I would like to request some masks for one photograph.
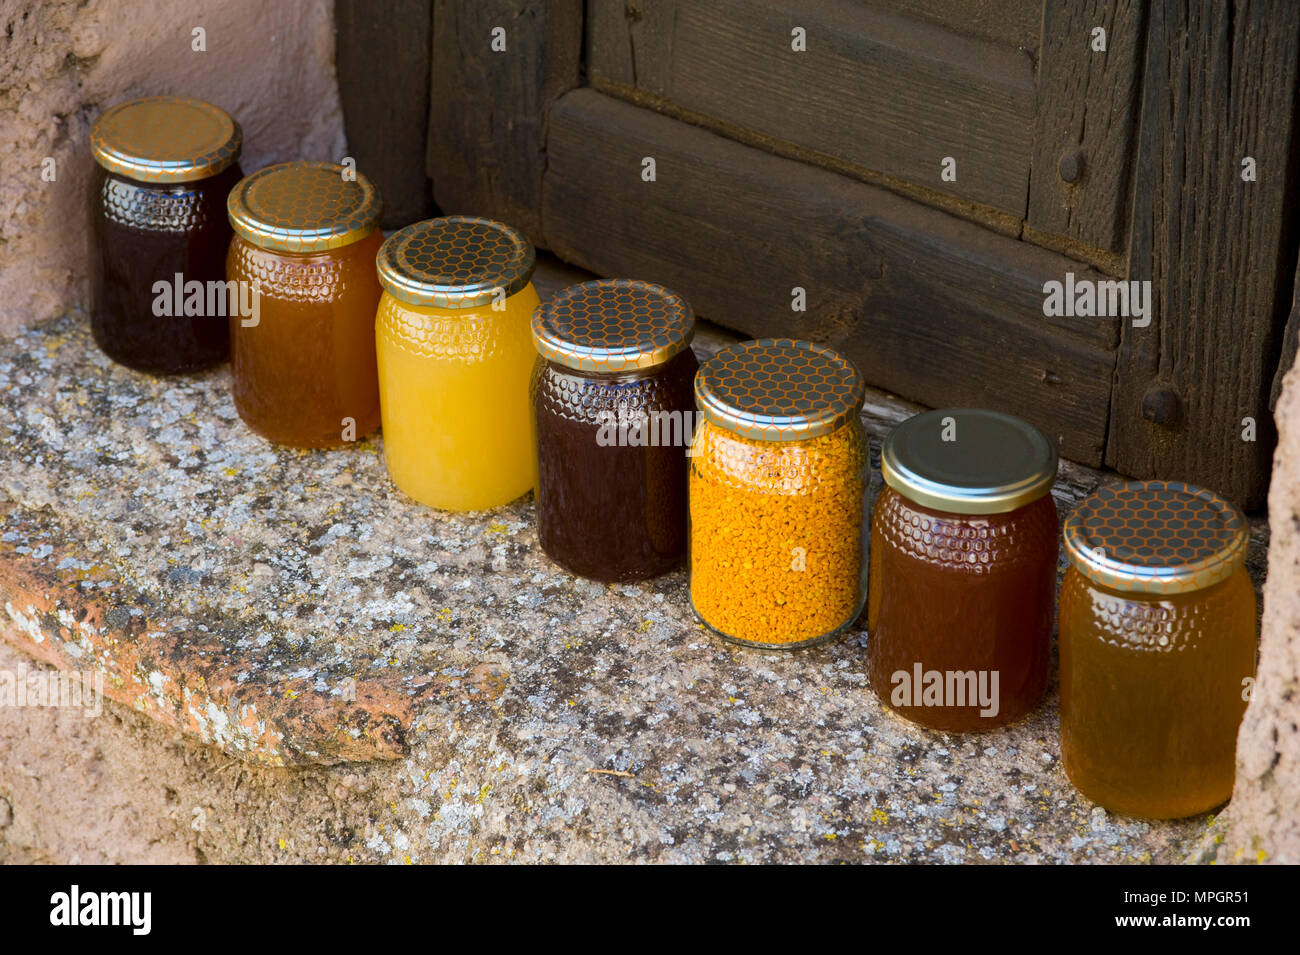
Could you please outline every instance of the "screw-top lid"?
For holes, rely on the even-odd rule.
[[[693,310],[682,297],[659,285],[629,279],[603,279],[567,287],[535,311],[532,321],[532,334],[539,353],[550,361],[578,370],[609,372],[648,368],[663,364],[687,348],[694,334]]]
[[[769,441],[794,441],[831,433],[859,412],[865,396],[865,383],[853,363],[830,347],[792,339],[763,339],[738,343],[722,350],[704,363],[695,379],[695,396],[705,420],[750,439]]]
[[[1115,590],[1156,594],[1182,593],[1199,590],[1224,580],[1245,564],[1250,529],[1239,509],[1212,491],[1182,482],[1146,481],[1104,487],[1092,494],[1069,515],[1064,524],[1064,546],[1071,564],[1091,581]]]
[[[535,249],[524,235],[504,223],[481,217],[453,216],[416,222],[390,235],[377,255],[378,276],[383,288],[396,298],[412,305],[464,310],[490,305],[498,298],[508,297],[525,288],[535,268]]]
[[[1018,417],[985,409],[952,408],[929,411],[907,419],[893,429],[882,446],[881,469],[885,483],[906,498],[922,506],[949,513],[978,514],[1004,513],[1022,507],[1049,492],[1057,474],[1057,450],[1040,430]]]
[[[248,242],[265,249],[301,253],[322,251],[343,247],[366,237],[377,226],[382,210],[382,202],[376,189],[365,176],[332,162],[291,161],[267,167],[244,178],[230,192],[227,202],[228,215],[235,232]]]
[[[242,144],[242,132],[239,125],[222,109],[201,100],[170,96],[155,96],[122,103],[107,109],[93,124],[90,135],[92,152],[97,162],[107,170],[140,181],[160,183],[179,183],[211,177],[221,172],[238,159]]]

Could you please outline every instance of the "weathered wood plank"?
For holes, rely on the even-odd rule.
[[[860,4],[890,9],[910,17],[931,21],[957,32],[1031,51],[1038,49],[1043,11],[1043,0],[932,0],[855,0]]]
[[[930,405],[979,404],[1020,413],[1056,436],[1066,457],[1096,464],[1102,459],[1116,332],[1113,319],[1044,319],[1042,284],[1081,267],[1050,251],[1010,240],[878,188],[755,149],[586,89],[567,94],[552,107],[543,198],[544,243],[562,257],[603,275],[630,275],[663,283],[682,292],[703,316],[753,335],[791,335],[829,342],[854,357],[871,383]],[[792,311],[792,288],[806,289],[807,311]],[[656,181],[642,181],[643,158],[656,159]]]
[[[486,215],[511,223],[535,239],[541,232],[538,218],[542,173],[545,166],[546,115],[551,102],[580,82],[583,0],[435,0],[427,169],[433,181],[434,197],[444,212]],[[494,49],[494,30],[500,29],[497,45],[504,41],[504,50]]]
[[[588,4],[588,74],[592,87],[707,125],[731,137],[893,187],[911,185],[1004,213],[1020,221],[1026,209],[1034,109],[1034,65],[1029,53],[849,0],[662,0],[653,3],[595,0]],[[791,50],[793,28],[806,30],[807,51]],[[956,160],[956,181],[940,178],[945,156]]]
[[[383,227],[397,228],[428,216],[432,208],[432,192],[424,164],[429,111],[429,85],[432,26],[432,0],[337,0],[335,7],[336,39],[336,67],[350,155],[357,161],[358,169],[375,183],[384,199]]]
[[[1132,149],[1136,134],[1141,58],[1145,48],[1146,1],[1140,0],[1047,0],[1042,12],[1042,37],[1026,238],[1055,246],[1092,262],[1100,259],[1090,249],[1114,253],[1123,250],[1131,195]],[[1093,50],[1093,28],[1105,29],[1105,52]],[[1124,263],[1114,260],[1120,272]]]
[[[1300,22],[1286,3],[1206,0],[1151,0],[1129,265],[1130,278],[1153,282],[1155,309],[1149,328],[1123,325],[1107,459],[1117,470],[1138,476],[1180,478],[1211,486],[1250,509],[1264,504],[1274,435],[1267,404],[1295,260],[1287,195],[1295,170],[1292,155],[1300,48]],[[1248,155],[1256,160],[1257,182],[1243,182],[1241,160]],[[1256,421],[1256,441],[1243,441],[1243,418]]]

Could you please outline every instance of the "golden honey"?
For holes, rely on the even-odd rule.
[[[255,431],[275,443],[307,448],[337,447],[363,438],[377,428],[380,418],[373,322],[380,291],[373,261],[383,239],[377,227],[382,208],[379,196],[366,177],[336,163],[291,162],[265,168],[241,181],[230,194],[227,214],[236,233],[227,256],[227,277],[242,288],[256,288],[257,314],[230,316],[234,402],[242,419]]]
[[[1065,546],[1070,565],[1062,585],[1059,606],[1062,759],[1067,775],[1082,793],[1113,812],[1148,818],[1179,818],[1211,810],[1229,799],[1234,785],[1236,739],[1256,661],[1256,596],[1244,567],[1249,527],[1237,508],[1212,492],[1183,482],[1148,481],[1103,488],[1085,500],[1065,522]]]

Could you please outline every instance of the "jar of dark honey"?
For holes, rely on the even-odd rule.
[[[225,211],[227,194],[242,175],[238,162],[243,137],[239,125],[222,109],[200,100],[158,95],[108,108],[94,123],[89,139],[96,163],[91,186],[92,247],[90,265],[90,323],[95,342],[112,360],[137,370],[157,374],[192,372],[220,363],[228,357],[227,288],[224,283],[225,257],[231,234]]]
[[[605,582],[628,582],[661,575],[679,565],[685,556],[687,519],[687,457],[694,421],[694,378],[699,365],[689,346],[694,330],[693,310],[680,296],[656,284],[609,278],[567,287],[534,313],[531,332],[539,354],[531,383],[538,449],[537,518],[541,548],[552,560],[575,574]]]
[[[697,616],[711,631],[732,642],[767,649],[791,649],[825,642],[845,633],[859,617],[865,596],[865,493],[868,484],[869,446],[859,415],[865,395],[864,381],[853,364],[832,349],[805,341],[768,339],[738,343],[717,353],[700,368],[694,389],[701,416],[691,451],[689,487],[690,598]]]
[[[261,436],[280,444],[308,448],[336,447],[364,437],[379,426],[380,417],[373,320],[381,291],[375,272],[375,257],[383,239],[378,227],[382,200],[366,176],[335,163],[294,161],[267,167],[241,180],[229,194],[228,215],[236,234],[229,247],[226,276],[241,289],[256,289],[254,314],[230,315],[234,403],[242,419]]]
[[[1059,600],[1059,634],[1062,759],[1069,778],[1084,795],[1115,813],[1150,818],[1178,818],[1205,812],[1229,800],[1234,786],[1236,740],[1256,662],[1256,596],[1244,566],[1250,529],[1240,511],[1211,491],[1181,482],[1147,481],[1105,487],[1090,496],[1065,520],[1064,541],[1069,563]]]
[[[480,217],[452,216],[414,223],[388,237],[376,263],[383,291],[375,323],[381,391],[385,461],[394,484],[417,501],[443,510],[466,511],[505,505],[535,488],[536,462],[529,384],[536,356],[530,333],[531,315],[540,302],[531,281],[536,250],[523,234],[503,223]]]
[[[981,409],[941,409],[914,416],[895,427],[882,446],[881,469],[885,485],[873,507],[868,612],[870,682],[879,699],[902,716],[934,729],[961,731],[990,729],[1017,720],[1036,705],[1046,690],[1058,554],[1058,516],[1050,491],[1057,473],[1057,453],[1040,430],[1012,415]]]

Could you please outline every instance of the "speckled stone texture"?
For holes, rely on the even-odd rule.
[[[328,453],[277,449],[242,427],[232,407],[227,370],[174,380],[152,379],[113,365],[95,350],[81,317],[73,315],[27,330],[0,346],[0,635],[24,654],[65,669],[103,671],[110,700],[102,718],[0,707],[0,790],[11,824],[0,827],[0,858],[428,861],[1182,861],[1206,838],[1208,817],[1158,824],[1110,816],[1073,791],[1059,765],[1055,686],[1032,716],[1002,732],[973,737],[927,732],[887,714],[867,688],[863,632],[830,646],[791,654],[742,650],[711,639],[690,616],[683,572],[640,585],[610,587],[573,578],[548,562],[537,545],[530,498],[488,513],[450,517],[410,503],[387,480],[378,441]],[[81,832],[76,799],[129,806],[136,819],[98,840]],[[909,408],[872,392],[863,415],[874,443]],[[1102,478],[1067,464],[1057,491],[1063,513]],[[61,750],[40,727],[52,719],[50,732],[70,734]]]
[[[195,0],[0,0],[0,207],[0,334],[84,303],[88,276],[86,252],[90,227],[88,188],[93,164],[88,141],[90,125],[105,107],[143,95],[172,94],[203,98],[229,111],[244,129],[243,170],[249,173],[269,163],[294,158],[339,159],[345,150],[342,117],[333,63],[333,4],[328,0],[231,0],[220,4]],[[195,51],[193,30],[203,28],[206,51]],[[46,159],[54,160],[54,181],[44,178]]]
[[[1232,802],[1206,846],[1206,857],[1220,862],[1263,861],[1300,864],[1300,369],[1289,371],[1275,412],[1280,440],[1275,454],[1268,506],[1271,534],[1267,584],[1264,590],[1263,626],[1257,682],[1238,737],[1236,782]]]

